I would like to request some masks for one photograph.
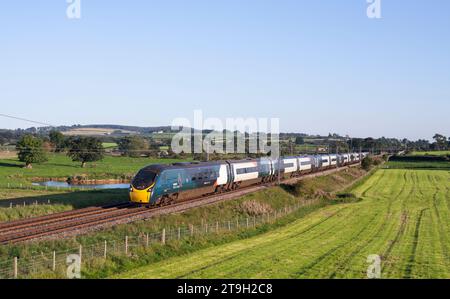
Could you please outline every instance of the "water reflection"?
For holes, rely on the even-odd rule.
[[[71,188],[92,189],[125,189],[129,188],[130,184],[123,184],[125,183],[117,184],[78,184],[72,185],[66,182],[52,181],[46,181],[44,182],[38,182],[32,183],[32,185],[37,186],[42,186],[58,188]]]

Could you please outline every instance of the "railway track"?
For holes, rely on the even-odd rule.
[[[127,220],[139,218],[146,218],[154,215],[165,214],[175,212],[181,212],[197,206],[209,204],[226,199],[230,199],[268,187],[260,185],[258,186],[253,186],[226,193],[210,195],[196,199],[164,206],[156,207],[141,207],[126,203],[108,207],[101,207],[89,208],[59,213],[4,223],[0,223],[0,244],[9,244],[27,241],[34,239],[41,239],[50,236],[62,235],[67,236],[74,232],[107,224],[132,222],[128,221],[122,222],[122,220]]]
[[[51,235],[67,232],[73,230],[77,230],[94,225],[96,225],[136,214],[148,212],[148,209],[144,207],[133,207],[129,208],[111,208],[101,211],[97,210],[79,214],[73,217],[69,217],[55,218],[49,223],[45,221],[35,223],[29,223],[25,228],[15,227],[0,232],[0,244],[16,243]]]
[[[9,222],[0,223],[0,235],[6,232],[10,232],[14,230],[21,229],[34,226],[36,225],[49,224],[60,221],[66,219],[74,219],[78,217],[93,214],[98,214],[105,213],[109,211],[121,208],[125,208],[133,205],[129,203],[122,203],[120,204],[98,207],[91,207],[79,209],[36,217],[31,218],[27,218]]]
[[[9,244],[23,242],[38,239],[48,239],[71,236],[112,226],[118,224],[128,223],[158,215],[172,213],[182,212],[191,208],[211,204],[220,201],[229,200],[275,185],[276,183],[262,185],[250,186],[233,191],[224,193],[210,195],[187,201],[160,207],[147,208],[128,203],[99,207],[92,207],[52,214],[44,216],[29,218],[10,222],[0,223],[0,244]],[[303,176],[289,179],[282,181],[285,183],[293,183],[305,178],[328,174],[345,169],[345,167],[333,169],[318,173],[307,174]]]

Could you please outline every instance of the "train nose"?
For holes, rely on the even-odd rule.
[[[147,190],[138,190],[131,186],[129,194],[131,203],[132,202],[139,203],[149,203],[149,199],[151,194],[152,193]]]

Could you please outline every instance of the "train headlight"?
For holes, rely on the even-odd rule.
[[[129,191],[129,192],[133,192],[133,188],[130,184]]]
[[[146,191],[150,193],[151,191],[152,193],[152,188],[150,188]]]

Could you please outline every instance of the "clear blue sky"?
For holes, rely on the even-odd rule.
[[[174,117],[193,117],[193,109],[202,109],[206,117],[279,117],[282,131],[290,131],[325,134],[333,132],[355,136],[426,138],[430,139],[435,132],[450,135],[450,0],[382,0],[382,20],[369,19],[366,15],[367,0],[276,0],[182,0],[146,1],[81,0],[82,17],[79,21],[66,19],[66,0],[27,1],[1,1],[0,9],[0,112],[58,125],[105,123],[148,126],[170,124]],[[0,128],[30,127],[34,124],[0,117]]]

